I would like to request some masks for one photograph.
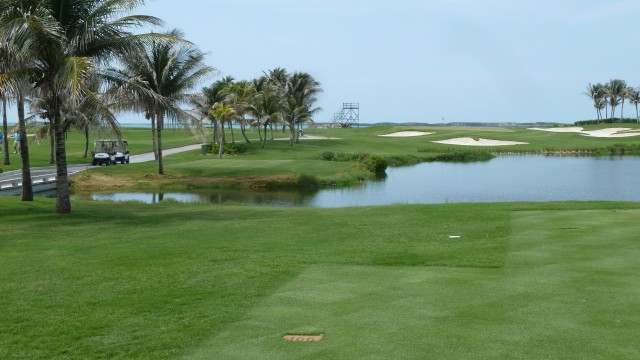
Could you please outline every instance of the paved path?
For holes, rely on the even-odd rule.
[[[31,168],[31,176],[35,186],[54,183],[56,176],[56,166]],[[21,169],[0,173],[0,192],[5,191],[14,190],[21,187],[22,175]],[[196,144],[163,150],[163,157],[173,154],[201,149],[201,144]],[[132,164],[153,161],[155,160],[153,152],[130,155],[130,163]],[[67,169],[70,176],[79,172],[93,168],[94,167],[87,164],[69,165]]]

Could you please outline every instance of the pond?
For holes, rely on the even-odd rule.
[[[153,194],[149,193],[119,193],[90,195],[93,200],[134,201],[153,203],[169,200],[184,202],[233,203],[276,206],[337,207],[397,204],[417,204],[463,202],[489,202],[591,200],[640,201],[640,157],[609,157],[605,158],[585,157],[553,157],[529,155],[525,156],[501,156],[487,162],[473,163],[424,163],[407,167],[389,168],[385,180],[371,181],[357,187],[323,190],[310,194],[303,194],[295,192],[242,192],[222,191],[218,192]]]

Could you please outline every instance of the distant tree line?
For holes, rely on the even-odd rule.
[[[314,106],[317,94],[321,92],[320,83],[309,74],[304,72],[288,73],[284,68],[275,68],[250,81],[235,81],[233,77],[229,76],[215,82],[211,86],[203,88],[201,94],[194,99],[193,104],[202,121],[208,121],[214,126],[213,143],[218,145],[220,158],[224,151],[226,128],[230,129],[232,138],[231,142],[235,142],[233,127],[234,123],[238,125],[245,142],[250,142],[245,132],[247,127],[258,129],[262,148],[266,145],[268,138],[273,139],[273,128],[281,125],[283,130],[289,129],[290,146],[298,142],[303,124],[312,122],[312,115],[321,109]]]
[[[583,94],[592,99],[598,121],[606,120],[615,121],[616,117],[616,109],[620,105],[620,119],[624,119],[624,104],[627,102],[635,107],[636,115],[636,121],[640,122],[640,118],[638,106],[640,102],[640,88],[635,88],[627,85],[626,81],[618,79],[613,79],[604,84],[600,83],[593,84],[589,83],[587,87],[587,91]]]

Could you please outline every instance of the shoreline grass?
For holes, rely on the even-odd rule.
[[[363,154],[384,160],[390,166],[405,166],[427,161],[434,161],[469,159],[488,159],[484,154],[514,154],[595,155],[624,155],[637,154],[640,150],[640,137],[620,138],[592,138],[573,133],[555,133],[516,128],[476,128],[401,126],[375,126],[366,128],[338,129],[308,129],[305,134],[331,138],[315,140],[302,138],[299,144],[292,147],[285,141],[268,142],[262,150],[256,132],[247,132],[253,143],[246,145],[247,153],[219,158],[212,155],[202,156],[200,150],[168,156],[165,160],[166,176],[155,176],[158,166],[154,162],[123,166],[91,168],[90,174],[97,174],[93,180],[91,176],[81,175],[71,179],[77,191],[116,184],[120,190],[127,184],[129,191],[141,188],[160,190],[171,189],[265,188],[272,185],[276,188],[296,183],[300,177],[315,177],[320,185],[344,186],[353,185],[371,178],[374,174],[356,162],[342,161],[326,161],[331,155],[332,159],[348,158]],[[456,137],[476,137],[525,142],[529,145],[481,147],[475,148],[438,144],[431,141],[449,139]],[[132,153],[151,151],[150,129],[134,128],[123,128],[123,135],[129,142]],[[203,142],[210,138],[209,134],[193,135],[185,130],[165,131],[165,146],[169,147]],[[70,130],[68,144],[68,160],[70,164],[90,162],[83,158],[84,140],[81,134]],[[31,166],[47,166],[49,147],[47,141],[30,144]],[[428,132],[433,134],[416,137],[400,138],[378,136],[404,130]],[[603,124],[584,126],[590,130],[612,127],[625,127],[640,128],[634,124]],[[13,164],[5,167],[5,171],[18,169],[20,165],[17,155],[11,154]]]

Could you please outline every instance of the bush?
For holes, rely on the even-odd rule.
[[[365,160],[369,157],[368,153],[357,152],[359,153],[340,153],[336,154],[335,159],[335,161],[346,162],[352,161],[361,162]]]
[[[335,155],[333,152],[329,151],[324,151],[320,156],[321,160],[328,161],[332,161],[335,159]]]
[[[614,119],[610,119],[592,120],[578,121],[574,123],[574,127],[575,126],[596,125],[601,124],[624,123],[636,123],[639,121],[636,119],[627,118],[619,119],[621,118],[616,118]]]
[[[244,143],[225,143],[223,150],[223,154],[231,155],[235,155],[245,153],[249,150],[248,146]],[[218,154],[219,152],[219,148],[220,148],[219,144],[212,145],[211,143],[207,145],[207,153]]]
[[[371,156],[365,161],[365,165],[368,170],[373,173],[378,174],[384,173],[388,166],[388,164],[387,160],[381,157],[377,156],[373,155],[375,156]]]
[[[453,162],[464,162],[485,161],[492,160],[495,156],[491,153],[487,151],[457,151],[459,152],[454,152],[442,154],[438,155],[431,159],[432,161]]]

